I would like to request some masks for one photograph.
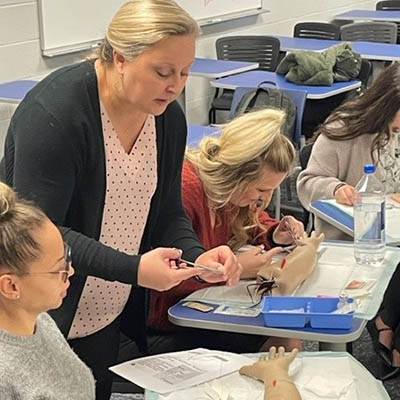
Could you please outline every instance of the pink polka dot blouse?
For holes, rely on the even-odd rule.
[[[101,103],[101,113],[106,161],[106,192],[100,238],[99,242],[129,254],[138,254],[139,248],[149,211],[151,199],[156,189],[157,181],[157,157],[155,123],[154,115],[149,115],[130,153],[126,153],[120,142],[116,132],[103,105]],[[131,290],[131,285],[108,281],[98,278],[89,276],[81,296],[78,307],[68,337],[73,338],[84,337],[100,330],[114,321],[123,310]]]

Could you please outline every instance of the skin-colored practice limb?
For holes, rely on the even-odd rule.
[[[269,349],[269,355],[267,360],[265,356],[261,356],[259,360],[253,364],[248,366],[243,366],[239,371],[240,375],[245,375],[263,381],[265,386],[264,400],[302,400],[300,395],[288,372],[289,366],[296,356],[298,352],[295,348],[289,355],[285,356],[285,350],[283,347],[279,347],[277,354],[275,346]]]
[[[265,269],[264,268],[259,271],[258,275],[267,279],[271,278],[271,273],[275,280],[278,287],[272,289],[272,293],[276,295],[291,295],[299,285],[312,273],[317,261],[317,251],[320,244],[324,238],[324,234],[317,235],[313,231],[310,237],[303,238],[301,241],[302,245],[295,248],[290,254],[285,257],[285,261],[279,260],[273,263]]]

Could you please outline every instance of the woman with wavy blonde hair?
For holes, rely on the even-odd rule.
[[[288,227],[295,230],[299,236],[303,236],[304,230],[302,223],[290,216],[284,218],[280,221],[270,217],[264,209],[270,201],[274,191],[291,171],[295,157],[295,150],[289,139],[281,133],[285,116],[283,110],[265,109],[242,115],[221,127],[221,135],[204,137],[198,148],[187,150],[182,173],[182,196],[184,208],[201,242],[206,249],[226,243],[235,251],[248,244],[255,245],[248,250],[239,254],[238,258],[243,267],[242,278],[254,277],[260,268],[271,261],[272,256],[281,250],[281,245],[290,245],[293,240]],[[149,322],[150,327],[158,331],[170,331],[175,329],[167,320],[167,309],[193,291],[208,286],[204,283],[191,279],[160,295],[152,290]],[[242,348],[233,351],[257,351],[257,348]],[[226,350],[232,350],[231,340],[220,341],[231,347]],[[250,341],[241,341],[247,345]]]

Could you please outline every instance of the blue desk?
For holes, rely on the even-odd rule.
[[[358,42],[351,42],[353,49],[357,52],[361,54],[362,58],[371,60],[388,61],[400,61],[400,45],[396,44],[383,43],[375,42],[366,42],[360,41]]]
[[[280,49],[282,51],[294,51],[299,50],[318,51],[322,51],[336,44],[341,43],[341,41],[322,39],[314,39],[302,38],[286,36],[274,35],[270,35],[279,39],[281,44]]]
[[[190,70],[190,75],[195,76],[199,76],[212,79],[222,77],[247,71],[258,68],[258,63],[229,61],[201,58],[196,58]],[[31,89],[37,84],[38,80],[18,80],[0,84],[0,102],[19,103],[30,89]]]
[[[21,101],[28,91],[32,89],[36,85],[38,81],[34,80],[19,80],[10,82],[0,84],[0,102],[4,102],[17,104]]]
[[[219,128],[214,126],[208,126],[192,124],[188,124],[187,146],[192,147],[198,145],[202,138],[207,135],[210,135],[219,131]]]
[[[297,91],[303,91],[307,93],[307,99],[322,99],[341,93],[355,89],[361,86],[361,82],[358,80],[354,80],[346,82],[336,82],[330,86],[314,86],[298,85],[286,80],[284,76],[274,72],[264,71],[251,71],[222,78],[211,81],[211,86],[218,88],[222,88],[234,90],[237,87],[257,87],[261,82],[266,81],[274,82],[279,89],[285,89]]]
[[[365,42],[361,41],[359,42],[351,42],[352,48],[361,55],[364,59],[384,61],[400,61],[400,52],[399,45],[393,44],[374,42]],[[297,51],[301,50],[314,51],[322,51],[326,50],[330,47],[343,42],[334,40],[311,39],[297,38],[286,36],[273,36],[279,39],[281,43],[281,50],[286,51]]]
[[[256,69],[258,68],[258,63],[250,62],[230,61],[213,59],[201,58],[196,57],[195,61],[190,69],[190,76],[198,76],[205,77],[210,79],[223,77]]]
[[[338,229],[352,237],[354,236],[354,217],[333,204],[319,200],[311,203],[310,207],[310,211],[318,217],[334,226]],[[400,244],[400,237],[398,234],[397,227],[400,222],[400,209],[394,208],[386,209],[386,242],[388,245],[397,246]]]
[[[381,21],[400,22],[400,11],[366,10],[368,9],[356,9],[352,10],[339,14],[335,15],[335,19],[346,20],[368,20]]]
[[[178,326],[225,331],[249,334],[292,338],[318,341],[323,343],[322,348],[341,349],[345,348],[345,343],[351,342],[359,338],[365,326],[367,321],[362,319],[356,318],[353,319],[353,325],[350,330],[330,329],[313,329],[309,327],[298,329],[271,328],[265,326],[262,314],[256,317],[242,317],[227,315],[215,314],[211,312],[205,313],[182,306],[183,300],[169,309],[168,314],[169,321]],[[334,345],[327,345],[328,343]]]

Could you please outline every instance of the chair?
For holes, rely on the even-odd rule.
[[[379,1],[376,5],[376,10],[389,11],[399,11],[400,9],[400,1],[398,0],[386,0],[384,1]],[[397,42],[399,45],[400,41],[400,23],[396,22],[395,22],[398,28],[397,37]]]
[[[217,39],[216,44],[217,58],[223,60],[255,62],[259,63],[259,69],[270,71],[275,71],[278,64],[278,59],[280,47],[279,39],[268,36],[231,36]],[[234,91],[225,89],[220,95],[217,89],[209,113],[209,120],[210,124],[215,123],[216,119],[216,110],[221,110],[230,111]]]
[[[335,40],[339,40],[340,36],[340,27],[332,23],[312,22],[299,22],[294,27],[294,31],[293,36],[301,38],[324,39]]]
[[[341,27],[341,39],[345,41],[368,41],[373,42],[392,43],[396,43],[397,39],[397,24],[390,22],[358,22],[346,25]]]
[[[372,65],[371,61],[362,58],[360,70],[358,78],[360,79],[362,85],[360,89],[361,92],[365,90],[368,86],[368,82],[370,77],[372,74]]]

